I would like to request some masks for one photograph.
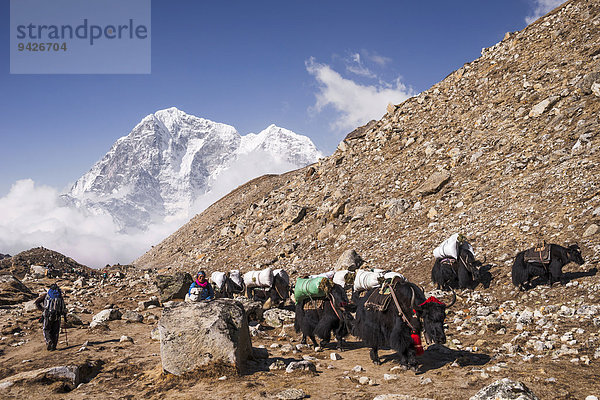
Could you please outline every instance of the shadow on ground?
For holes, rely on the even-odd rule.
[[[462,367],[469,366],[479,366],[487,364],[492,359],[489,355],[481,353],[477,353],[461,350],[455,350],[439,344],[435,344],[428,347],[424,354],[417,359],[422,363],[418,370],[418,374],[421,374],[431,370],[438,369],[448,364],[455,362]]]

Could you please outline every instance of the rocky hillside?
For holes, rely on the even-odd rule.
[[[214,270],[272,265],[302,271],[329,270],[344,249],[355,249],[373,266],[399,270],[415,281],[427,282],[434,247],[453,232],[461,231],[471,239],[480,258],[486,257],[499,284],[508,281],[513,254],[543,239],[560,244],[578,241],[588,262],[600,259],[600,180],[597,175],[600,159],[599,113],[600,103],[600,5],[599,1],[573,0],[519,32],[507,33],[501,42],[482,51],[482,57],[449,74],[445,80],[399,105],[390,105],[382,119],[350,134],[333,155],[314,165],[280,176],[268,176],[241,186],[134,262],[140,267],[171,266],[190,270],[199,265]]]
[[[12,257],[8,257],[0,260],[0,275],[13,275],[21,279],[29,272],[32,265],[45,266],[52,264],[52,268],[63,273],[68,272],[76,272],[88,275],[97,271],[77,262],[71,258],[55,251],[41,247],[37,247],[19,253]]]

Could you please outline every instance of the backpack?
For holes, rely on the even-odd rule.
[[[189,290],[189,297],[190,301],[195,302],[199,301],[201,300],[201,296],[202,288],[195,287]]]
[[[44,316],[50,321],[59,321],[60,317],[64,312],[64,302],[62,294],[59,289],[49,289],[44,302]]]

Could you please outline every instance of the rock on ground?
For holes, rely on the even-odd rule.
[[[24,372],[11,376],[0,381],[0,388],[7,388],[17,383],[32,383],[37,382],[68,381],[77,386],[81,381],[80,369],[78,366],[70,365],[68,366],[62,366],[38,369]]]
[[[120,319],[122,314],[119,310],[113,309],[107,309],[101,311],[94,316],[90,324],[90,329],[98,325],[104,324],[109,321],[116,320]]]
[[[0,275],[0,305],[18,304],[35,298],[36,296],[33,292],[18,279],[11,275]]]
[[[303,390],[291,388],[292,389],[287,389],[280,392],[275,396],[277,399],[284,400],[298,400],[303,399],[307,396],[306,395]]]
[[[121,318],[126,321],[131,322],[140,322],[140,324],[143,320],[143,315],[137,312],[129,310],[128,310],[123,313],[123,314]]]
[[[315,364],[311,361],[307,360],[302,360],[304,361],[297,361],[290,362],[286,368],[286,373],[291,373],[297,371],[308,371],[316,373],[316,368]]]
[[[180,303],[174,306],[163,309],[158,325],[160,333],[162,366],[164,371],[177,375],[213,364],[229,365],[239,371],[243,370],[245,361],[252,355],[252,348],[248,325],[247,317],[242,304],[232,299],[218,299],[210,302],[188,303]]]
[[[188,273],[177,272],[173,275],[157,275],[156,280],[156,285],[160,294],[160,301],[163,303],[175,299],[184,299],[188,291],[190,286],[193,282],[192,276]]]
[[[451,179],[451,175],[447,170],[443,170],[434,173],[418,188],[414,192],[415,196],[416,195],[424,196],[436,193]]]
[[[295,319],[295,313],[291,311],[283,309],[270,309],[263,312],[264,324],[268,326],[276,328],[280,327],[285,324],[293,323]]]
[[[472,400],[539,400],[528,387],[521,382],[513,381],[507,378],[504,378],[493,383],[483,388],[476,394],[469,399]]]
[[[342,270],[346,270],[353,271],[359,268],[363,264],[363,260],[358,253],[354,250],[345,250],[341,255],[336,262],[334,268],[335,271]]]

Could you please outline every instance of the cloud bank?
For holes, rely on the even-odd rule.
[[[384,114],[388,103],[400,103],[413,95],[412,90],[406,87],[399,78],[390,83],[384,81],[378,78],[378,75],[366,66],[360,52],[352,54],[346,61],[346,70],[362,78],[377,79],[375,84],[362,84],[350,79],[345,78],[330,66],[326,64],[318,63],[312,58],[306,61],[306,68],[309,74],[315,78],[319,86],[316,95],[316,102],[310,110],[320,112],[329,106],[336,111],[336,117],[331,124],[331,128],[336,131],[351,130],[373,119],[378,119]],[[388,63],[390,59],[373,54],[367,56],[372,62],[381,66]]]
[[[525,20],[527,24],[531,24],[539,18],[547,13],[565,2],[565,0],[533,0],[534,6],[533,15],[527,16]]]
[[[0,234],[0,253],[8,253],[12,255],[29,248],[41,246],[57,251],[86,265],[97,268],[116,263],[126,264],[132,261],[179,227],[179,220],[172,223],[152,226],[148,231],[130,235],[118,233],[118,227],[108,214],[93,215],[83,210],[63,205],[58,191],[50,186],[37,185],[30,179],[17,181],[6,196],[0,198]]]
[[[0,199],[0,253],[13,255],[31,248],[41,246],[57,251],[81,263],[98,269],[108,264],[129,264],[171,234],[188,221],[194,215],[201,212],[235,188],[256,177],[270,173],[283,173],[297,168],[295,165],[265,151],[258,149],[250,153],[239,155],[232,165],[213,179],[210,191],[197,198],[191,208],[189,215],[181,215],[166,217],[162,223],[150,225],[147,231],[130,232],[126,233],[122,232],[111,216],[96,210],[92,213],[84,209],[66,205],[60,196],[61,192],[54,188],[37,184],[31,179],[17,181],[11,188],[8,194]]]

